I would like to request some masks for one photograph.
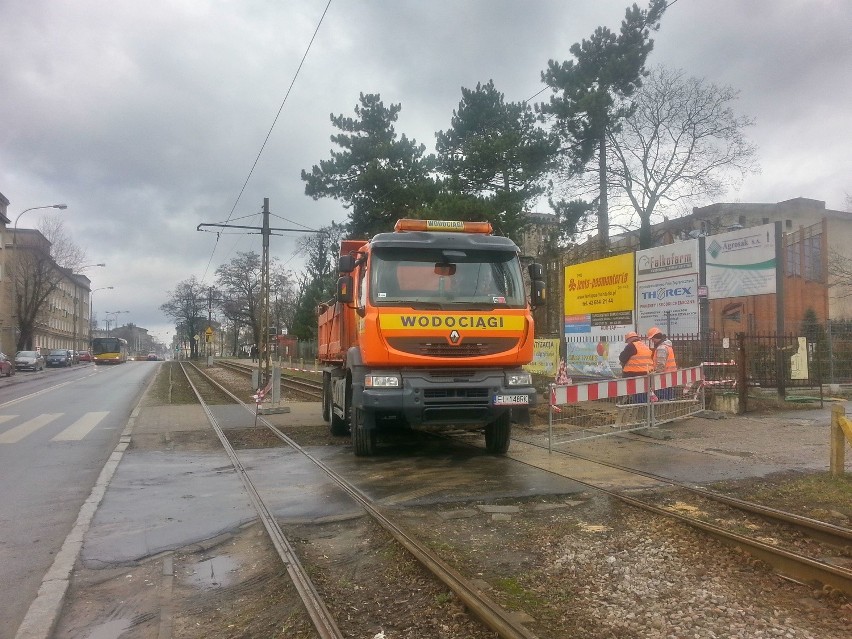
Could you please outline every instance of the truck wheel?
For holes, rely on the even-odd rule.
[[[332,412],[331,407],[331,379],[329,375],[323,375],[322,400],[322,418],[328,424],[331,420],[331,416]]]
[[[494,421],[486,425],[485,432],[486,450],[492,454],[505,454],[508,450],[511,437],[511,414],[506,412]]]
[[[356,407],[352,407],[351,412],[351,418],[352,422],[351,427],[352,439],[354,450],[356,456],[371,456],[375,454],[376,450],[376,433],[375,429],[364,429],[365,411]]]

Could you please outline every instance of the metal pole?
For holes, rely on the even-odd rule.
[[[269,239],[271,234],[269,220],[269,198],[264,198],[263,209],[262,248],[263,246],[262,265],[261,296],[262,311],[261,318],[261,354],[263,358],[263,370],[262,384],[264,388],[270,377],[269,329]]]

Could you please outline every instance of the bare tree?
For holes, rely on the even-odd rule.
[[[88,259],[85,251],[75,243],[65,229],[64,220],[60,217],[55,215],[42,218],[38,226],[39,230],[50,243],[50,255],[58,266],[77,272],[85,265]]]
[[[198,351],[198,344],[194,338],[206,328],[207,318],[206,311],[208,288],[202,285],[194,275],[178,284],[173,292],[169,292],[170,299],[159,307],[164,314],[174,320],[178,331],[178,340],[189,340],[191,356],[196,358]]]
[[[635,99],[635,111],[622,122],[622,128],[608,131],[609,146],[608,183],[614,194],[629,201],[629,209],[640,218],[640,248],[652,247],[651,220],[659,205],[719,196],[742,181],[747,174],[758,171],[755,148],[745,137],[744,130],[755,123],[751,118],[736,115],[731,106],[738,96],[738,92],[728,86],[718,86],[700,79],[685,76],[683,71],[656,67],[649,73]]]
[[[13,306],[17,320],[16,350],[33,349],[36,327],[47,322],[50,309],[49,299],[59,290],[62,280],[71,278],[74,270],[85,262],[85,252],[71,240],[70,236],[65,232],[62,220],[54,216],[43,218],[38,230],[16,229],[14,241],[15,248],[13,276],[14,301]]]

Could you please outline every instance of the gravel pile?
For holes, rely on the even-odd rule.
[[[492,590],[488,593],[508,608],[519,607],[532,619],[527,625],[540,637],[687,639],[742,638],[848,639],[852,630],[852,606],[846,598],[785,580],[748,556],[688,529],[620,505],[602,505],[598,497],[568,509],[538,512],[528,506],[511,521],[484,521],[481,516],[459,519],[426,518],[419,530],[445,549],[451,539],[456,562],[465,566],[466,574],[479,574]],[[496,553],[482,552],[483,548],[500,548]],[[510,591],[504,585],[509,582],[518,584]],[[470,547],[470,538],[477,541],[475,549]]]

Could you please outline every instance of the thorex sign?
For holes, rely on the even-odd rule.
[[[666,298],[679,297],[686,297],[694,295],[694,288],[690,286],[688,287],[667,288],[663,287],[656,290],[648,291],[643,291],[639,294],[641,299],[648,299],[665,300]]]
[[[665,332],[672,334],[697,333],[699,329],[698,295],[698,240],[688,240],[636,252],[637,267],[636,298],[637,331],[643,333],[652,326],[658,326]]]

